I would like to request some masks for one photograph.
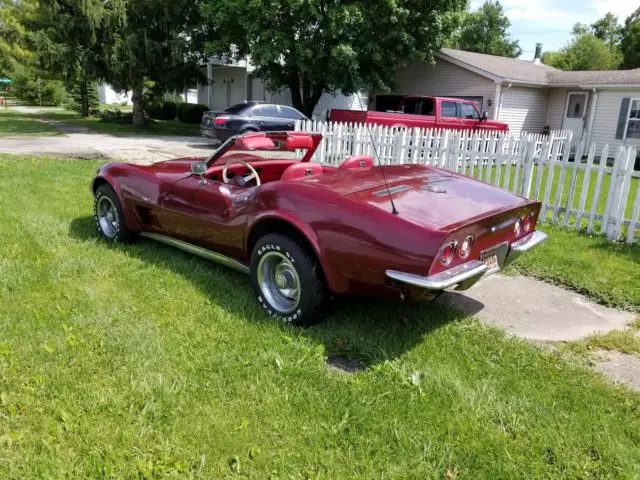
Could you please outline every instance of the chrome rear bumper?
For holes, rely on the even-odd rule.
[[[489,268],[484,262],[477,260],[473,260],[460,265],[430,276],[424,276],[392,270],[386,270],[385,274],[389,278],[395,281],[409,285],[423,288],[429,290],[442,290],[456,286],[456,290],[465,290],[469,288],[482,278],[488,272]],[[534,232],[511,244],[507,255],[501,268],[513,262],[521,255],[546,240],[547,236],[544,232],[535,231]]]

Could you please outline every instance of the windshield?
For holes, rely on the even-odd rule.
[[[312,154],[322,137],[318,134],[296,133],[286,134],[252,134],[247,136],[232,138],[228,144],[223,144],[212,157],[213,165],[220,165],[232,160],[242,160],[250,162],[269,160],[286,160],[290,161],[305,160],[308,154]]]

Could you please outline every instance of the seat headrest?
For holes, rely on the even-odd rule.
[[[359,156],[354,156],[347,159],[337,168],[340,170],[365,170],[373,168],[373,157],[365,155],[361,155]]]
[[[300,163],[292,164],[284,171],[281,177],[281,180],[300,180],[305,178],[311,176],[322,174],[323,170],[322,164],[306,162],[302,162]]]

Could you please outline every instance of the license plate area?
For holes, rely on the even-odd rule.
[[[508,243],[503,243],[485,250],[481,252],[480,257],[480,261],[484,262],[487,265],[488,269],[484,276],[489,275],[499,271],[504,263],[508,249]]]

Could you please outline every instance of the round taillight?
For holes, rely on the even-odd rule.
[[[448,265],[452,261],[455,250],[455,243],[451,242],[444,247],[441,254],[441,261],[443,265]]]
[[[527,233],[530,231],[531,227],[531,221],[529,217],[527,216],[525,216],[522,222],[522,228],[525,233]]]
[[[469,234],[460,245],[459,254],[461,258],[465,258],[468,257],[471,251],[471,247],[473,243],[473,236]]]
[[[516,221],[514,225],[514,232],[517,237],[520,233],[521,229],[521,224],[520,220],[516,220]]]

